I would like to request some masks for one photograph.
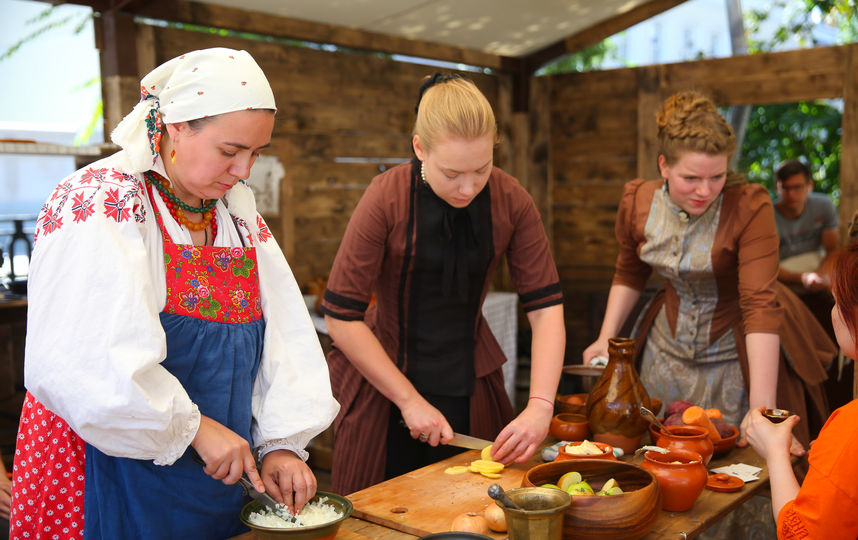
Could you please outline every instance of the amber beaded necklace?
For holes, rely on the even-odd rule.
[[[217,199],[213,199],[199,208],[188,205],[182,201],[175,195],[168,179],[153,171],[145,171],[144,177],[148,183],[156,188],[174,220],[192,231],[205,231],[211,223],[212,229],[212,237],[216,239],[217,229],[216,215],[213,209],[217,202]],[[189,221],[185,215],[185,210],[195,213],[201,213],[203,218],[201,222],[197,223]]]

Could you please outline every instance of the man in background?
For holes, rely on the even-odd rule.
[[[780,265],[778,279],[791,285],[797,293],[820,291],[827,293],[830,286],[828,268],[839,245],[837,210],[828,195],[813,192],[813,181],[809,166],[797,160],[787,160],[776,170],[776,185],[778,198],[775,202],[775,218],[780,241]]]
[[[810,169],[806,164],[796,160],[790,160],[783,163],[776,172],[776,185],[778,197],[774,204],[776,225],[780,239],[780,265],[778,279],[790,286],[808,307],[833,340],[836,340],[830,315],[835,301],[830,291],[830,274],[839,244],[839,236],[837,210],[828,195],[813,192],[814,185]],[[843,405],[852,399],[853,369],[847,358],[840,355],[830,366],[827,380],[824,384],[826,395],[832,410]]]

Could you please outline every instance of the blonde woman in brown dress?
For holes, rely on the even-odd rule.
[[[661,181],[634,180],[625,186],[616,224],[619,254],[600,336],[583,354],[585,365],[598,355],[607,356],[607,339],[617,335],[639,298],[653,269],[666,281],[636,324],[640,373],[648,392],[666,403],[680,399],[721,410],[727,423],[741,427],[740,444],[744,444],[748,408],[779,406],[804,413],[806,396],[820,418],[825,418],[826,404],[819,384],[825,377],[824,365],[836,350],[806,310],[794,304],[795,297],[778,285],[778,239],[770,196],[763,186],[746,183],[743,177],[729,170],[728,163],[737,145],[731,129],[710,100],[696,92],[682,92],[667,98],[657,116]],[[803,455],[809,436],[806,422],[791,448],[794,455]]]

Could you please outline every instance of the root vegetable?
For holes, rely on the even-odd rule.
[[[484,516],[480,514],[471,512],[457,516],[452,522],[450,530],[458,532],[467,532],[485,535],[487,535],[489,531],[488,525]]]
[[[493,503],[490,503],[484,511],[484,516],[490,530],[496,532],[507,532],[507,526],[504,512],[500,507]]]
[[[722,438],[718,430],[713,424],[709,417],[705,413],[704,409],[698,406],[693,406],[686,409],[682,414],[682,419],[685,424],[701,426],[708,430],[709,438],[714,442],[719,442]]]

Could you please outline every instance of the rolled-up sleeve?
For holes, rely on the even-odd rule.
[[[524,313],[563,303],[563,294],[555,262],[551,254],[549,242],[538,211],[532,199],[523,188],[517,185],[513,192],[513,207],[511,219],[514,227],[506,253],[511,281],[518,292]]]
[[[738,279],[739,303],[742,314],[745,333],[778,333],[781,326],[782,311],[778,303],[775,288],[777,278],[779,261],[778,250],[779,240],[775,223],[773,206],[768,192],[760,185],[747,185],[744,197],[747,207],[742,210],[749,217],[743,220],[746,224],[738,237]]]
[[[367,189],[353,212],[336,256],[329,278],[321,307],[323,313],[334,318],[347,321],[363,320],[371,299],[375,282],[380,275],[390,228],[384,208],[384,199],[380,182],[375,179]]]

